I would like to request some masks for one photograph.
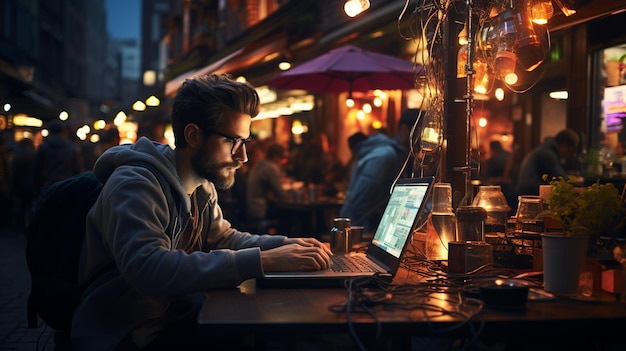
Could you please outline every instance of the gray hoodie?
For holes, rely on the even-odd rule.
[[[94,275],[98,276],[84,293],[82,301],[74,315],[71,335],[73,348],[77,350],[113,350],[122,338],[132,331],[135,337],[146,343],[168,325],[173,303],[187,296],[201,297],[204,290],[236,286],[244,280],[261,277],[263,273],[259,250],[273,248],[283,244],[285,236],[254,235],[233,229],[228,221],[223,218],[214,185],[206,180],[196,191],[202,224],[202,250],[189,253],[172,247],[171,238],[176,234],[164,232],[172,220],[182,223],[189,217],[191,202],[177,174],[175,151],[166,145],[156,143],[141,137],[135,144],[116,146],[106,151],[95,163],[94,172],[101,181],[106,182],[100,195],[87,217],[87,231],[82,251],[78,280],[86,282]],[[170,218],[166,196],[157,178],[147,168],[127,164],[138,161],[151,164],[169,182],[172,192],[184,199],[180,205],[180,218]],[[98,273],[105,267],[111,267],[103,274]],[[173,231],[180,230],[181,225],[175,225]]]

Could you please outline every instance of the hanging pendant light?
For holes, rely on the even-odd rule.
[[[459,45],[466,45],[468,44],[468,40],[467,23],[465,23],[461,31],[459,32],[458,37],[458,41]]]
[[[522,67],[527,71],[531,71],[538,67],[545,59],[548,53],[546,49],[547,44],[542,39],[547,36],[547,27],[543,25],[536,25],[532,20],[532,12],[526,0],[516,0],[513,12],[515,21],[516,41],[517,39],[515,50],[519,61]]]
[[[355,106],[355,102],[353,98],[351,97],[353,96],[349,96],[346,100],[345,102],[347,107],[351,108]]]
[[[494,26],[489,29],[493,32],[488,36],[492,39],[495,50],[494,64],[494,72],[499,79],[503,80],[516,81],[515,69],[517,58],[515,53],[515,49],[517,38],[514,13],[512,7],[507,7],[505,11],[500,13],[495,20]]]
[[[457,55],[457,73],[456,77],[458,78],[462,78],[466,77],[466,66],[468,58],[468,46],[466,45],[462,45],[459,49]]]
[[[349,82],[349,90],[348,97],[345,102],[347,107],[351,108],[355,106],[355,102],[353,98],[352,85],[353,83],[351,79]]]
[[[576,13],[576,10],[569,6],[569,2],[568,1],[560,0],[554,0],[554,1],[560,9],[565,16],[568,17]]]
[[[345,2],[344,6],[344,10],[346,14],[350,17],[354,17],[365,11],[370,8],[370,4],[369,0],[349,0]]]
[[[522,68],[527,71],[531,71],[541,64],[547,56],[548,52],[547,27],[542,25],[535,25],[532,21],[532,12],[530,7],[525,0],[514,0],[507,8],[496,17],[494,24],[490,29],[491,33],[487,38],[493,41],[492,45],[496,50],[494,65],[496,74],[500,77],[504,77],[512,71],[517,59]]]
[[[458,42],[460,46],[458,50],[457,57],[457,73],[456,78],[462,78],[466,77],[466,67],[468,59],[468,42],[467,23],[465,23],[462,29],[458,35]]]
[[[495,40],[495,36],[496,32],[494,28],[495,22],[495,18],[490,17],[490,18],[482,23],[477,32],[474,58],[473,67],[474,71],[473,82],[473,90],[475,93],[484,95],[489,93],[494,85],[496,78],[493,69],[494,65],[496,41]]]
[[[485,21],[485,26],[479,30],[478,47],[482,53],[487,65],[492,68],[494,75],[513,91],[523,91],[532,86],[543,72],[543,69],[538,69],[546,59],[549,53],[549,34],[547,26],[534,23],[532,16],[532,3],[525,0],[513,0],[507,2],[497,15]],[[481,80],[474,79],[475,89],[483,89]]]
[[[484,58],[478,55],[477,54],[473,64],[475,72],[473,78],[473,89],[475,93],[485,95],[489,93],[492,89],[494,85],[495,78],[490,70],[488,65]]]
[[[552,3],[552,0],[532,0],[530,4],[531,8],[531,18],[532,22],[536,24],[543,25],[547,24],[550,18],[553,16],[554,10]]]

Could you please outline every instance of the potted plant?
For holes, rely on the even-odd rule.
[[[590,186],[577,186],[575,177],[571,176],[567,179],[560,177],[554,178],[549,182],[551,189],[547,202],[548,208],[539,215],[550,218],[558,222],[565,236],[587,236],[595,242],[602,238],[608,238],[607,244],[612,244],[616,235],[624,224],[626,211],[618,189],[611,183],[602,184],[596,183]],[[544,180],[547,180],[547,175],[544,175]]]
[[[567,179],[561,177],[550,180],[551,190],[547,200],[548,209],[538,215],[546,220],[551,219],[559,224],[560,233],[542,233],[542,240],[543,262],[544,268],[544,289],[556,293],[575,294],[578,290],[579,276],[587,257],[589,247],[593,249],[601,238],[608,237],[607,243],[612,243],[624,222],[626,211],[618,190],[612,183],[602,184],[597,183],[590,186],[576,186],[576,178],[572,176]]]

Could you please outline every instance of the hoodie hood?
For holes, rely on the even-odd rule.
[[[370,136],[369,138],[358,144],[357,149],[358,149],[357,154],[359,159],[366,157],[374,151],[384,146],[388,147],[394,150],[397,154],[402,156],[406,155],[408,150],[402,147],[395,139],[391,138],[384,134],[380,133]]]
[[[176,165],[176,153],[168,144],[162,144],[152,141],[145,137],[141,137],[135,144],[125,144],[112,147],[108,149],[99,157],[94,166],[94,172],[98,179],[104,183],[109,178],[116,168],[124,165],[135,164],[139,162],[151,165],[162,174],[163,178],[167,180],[173,192],[178,193],[180,199],[186,199],[187,210],[190,208],[189,198],[184,190],[182,182],[178,175]]]

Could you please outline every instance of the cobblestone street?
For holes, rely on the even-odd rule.
[[[24,234],[16,232],[10,228],[2,227],[0,231],[0,287],[0,343],[0,351],[49,351],[54,350],[54,331],[45,327],[42,322],[38,328],[28,328],[26,316],[26,304],[30,287],[30,278],[24,254],[26,239]]]

